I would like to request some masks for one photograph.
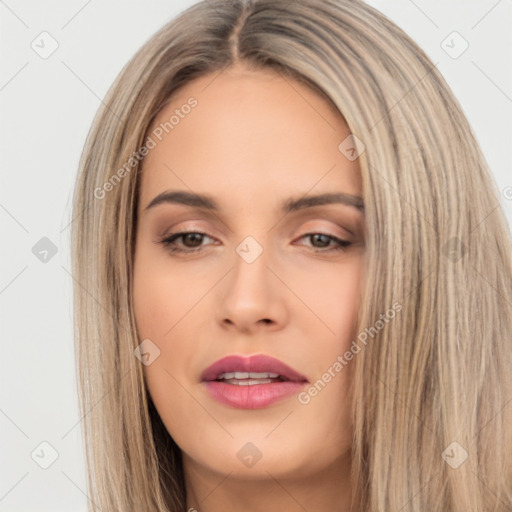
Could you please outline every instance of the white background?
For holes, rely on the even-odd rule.
[[[86,510],[85,479],[80,422],[77,406],[72,333],[72,280],[70,274],[69,233],[71,196],[80,153],[94,114],[112,81],[136,50],[159,28],[194,1],[150,1],[143,2],[102,0],[42,1],[0,0],[0,47],[1,157],[0,216],[2,235],[0,290],[1,311],[0,404],[0,511],[69,512]],[[512,145],[512,0],[414,0],[371,0],[371,4],[381,10],[413,37],[433,60],[457,96],[474,129],[501,191],[512,190],[509,150]],[[457,60],[449,56],[440,44],[455,30],[469,43],[469,47]],[[58,48],[48,59],[42,59],[30,45],[45,30],[58,42]],[[32,252],[33,246],[45,236],[56,245],[56,255],[44,264]],[[51,449],[39,443],[46,441],[58,452],[58,459],[47,469],[43,469],[31,458],[50,461]],[[512,193],[500,196],[510,224],[512,220]]]

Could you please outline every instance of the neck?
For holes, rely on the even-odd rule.
[[[302,471],[300,477],[293,478],[289,475],[273,475],[271,470],[252,478],[236,476],[233,472],[222,474],[200,465],[183,453],[183,464],[187,497],[187,512],[224,512],[228,510],[243,510],[247,512],[259,512],[263,509],[267,512],[301,512],[313,510],[326,510],[342,512],[355,512],[358,507],[350,507],[353,496],[350,478],[350,465],[346,459],[338,459],[330,466],[319,472],[308,474]]]

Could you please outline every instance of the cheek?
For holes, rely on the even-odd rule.
[[[333,299],[327,304],[326,308],[334,326],[334,330],[344,339],[354,336],[357,325],[357,318],[360,306],[362,269],[359,265],[355,265],[348,272],[344,273],[335,290],[333,290]]]
[[[357,317],[360,306],[360,299],[363,271],[362,258],[357,255],[338,266],[319,266],[315,268],[315,272],[306,274],[306,278],[298,279],[296,288],[298,296],[304,304],[313,314],[307,315],[311,329],[316,325],[317,331],[325,341],[330,343],[331,349],[341,350],[348,338],[354,335],[357,324]],[[331,353],[333,350],[327,350],[323,353]]]
[[[133,296],[134,310],[139,338],[153,338],[165,341],[171,337],[174,326],[180,322],[180,329],[182,326],[180,320],[193,308],[201,289],[201,285],[197,281],[185,279],[182,273],[170,269],[168,265],[144,255],[142,250],[141,255],[136,261],[134,269],[134,281]]]
[[[339,411],[333,404],[346,404],[343,408],[344,414],[348,413],[348,403],[350,399],[348,392],[354,365],[354,354],[349,355],[350,360],[342,357],[350,349],[357,335],[357,322],[360,305],[361,289],[363,274],[362,258],[356,257],[334,271],[330,268],[318,268],[314,276],[310,276],[302,284],[300,293],[309,299],[307,305],[314,314],[307,314],[307,320],[302,321],[305,336],[303,340],[305,344],[301,349],[308,357],[310,367],[314,378],[312,382],[317,384],[310,397],[305,397],[305,402],[311,399],[310,410],[320,417],[329,418],[328,423],[340,420]],[[311,352],[311,343],[314,343],[315,350]],[[343,365],[339,365],[341,356]]]
[[[139,342],[148,339],[155,344],[159,351],[158,357],[150,364],[143,367],[145,378],[157,408],[180,410],[183,401],[189,402],[191,398],[184,393],[182,385],[188,376],[186,370],[192,367],[196,348],[189,340],[194,339],[194,330],[199,323],[190,320],[196,312],[198,300],[204,293],[205,284],[171,268],[168,261],[163,261],[141,248],[135,259],[133,285],[133,305]]]
[[[158,272],[156,268],[150,265],[147,256],[143,250],[137,248],[135,257],[133,283],[133,305],[139,339],[150,338],[155,337],[156,331],[155,327],[161,320],[162,295],[165,290],[165,280],[158,278]]]
[[[134,267],[134,309],[139,340],[149,339],[158,347],[159,355],[150,365],[143,366],[144,378],[153,402],[165,426],[174,439],[181,441],[190,436],[200,438],[201,434],[196,429],[197,423],[193,417],[200,417],[202,411],[189,394],[186,370],[192,366],[194,355],[194,347],[189,341],[193,334],[186,315],[198,299],[194,300],[194,282],[185,287],[178,274],[167,271],[151,261],[140,258]]]

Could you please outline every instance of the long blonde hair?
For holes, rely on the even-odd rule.
[[[141,364],[132,351],[139,345],[132,303],[132,275],[141,154],[152,121],[178,88],[207,73],[219,73],[238,61],[253,69],[267,68],[312,87],[341,112],[351,131],[366,145],[358,160],[362,172],[366,227],[365,271],[358,332],[374,324],[383,310],[398,301],[403,309],[354,360],[354,406],[353,485],[362,493],[361,512],[498,512],[512,509],[512,398],[511,369],[512,242],[498,192],[473,133],[455,97],[432,62],[405,33],[376,10],[359,0],[206,0],[193,5],[155,34],[122,70],[97,113],[82,154],[73,203],[72,245],[77,369],[91,504],[105,511],[185,511],[185,491],[180,451],[162,424],[145,386]]]

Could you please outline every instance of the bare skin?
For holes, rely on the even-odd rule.
[[[220,358],[232,354],[269,354],[297,370],[313,385],[349,347],[356,334],[355,327],[363,274],[364,218],[361,209],[342,203],[322,204],[283,214],[281,202],[326,193],[342,193],[360,197],[362,192],[359,166],[345,157],[337,147],[350,133],[341,115],[312,90],[270,71],[251,71],[238,67],[188,83],[159,114],[155,126],[167,119],[192,96],[199,102],[145,158],[139,205],[134,276],[134,302],[139,340],[150,339],[160,349],[160,356],[143,370],[151,396],[166,427],[183,452],[188,506],[202,512],[248,511],[349,511],[352,496],[349,480],[352,427],[349,414],[351,364],[343,368],[307,403],[300,403],[297,393],[263,408],[248,410],[228,406],[211,397],[200,377],[203,370]],[[220,207],[217,212],[184,204],[164,203],[145,209],[161,192],[178,190],[212,196]],[[235,250],[249,235],[263,251],[250,264]],[[207,234],[176,238],[174,246],[187,252],[174,253],[160,242],[177,231]],[[237,456],[243,447],[261,458],[250,467]],[[334,239],[352,242],[346,248]]]

